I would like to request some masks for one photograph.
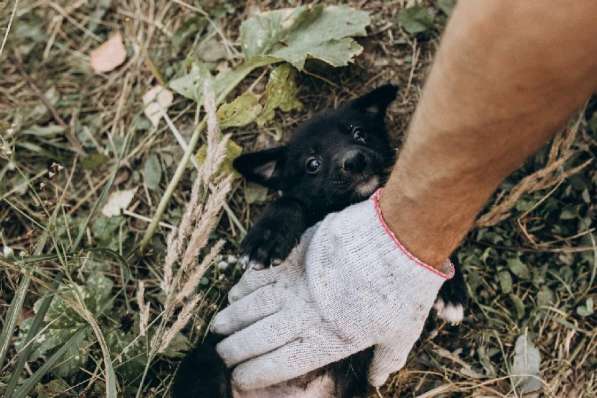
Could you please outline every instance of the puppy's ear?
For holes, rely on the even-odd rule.
[[[352,101],[351,106],[365,113],[375,116],[383,117],[390,103],[395,100],[399,88],[395,85],[387,84],[377,88],[370,92]]]
[[[279,189],[281,171],[286,158],[286,146],[281,146],[260,151],[244,154],[236,158],[233,162],[233,167],[249,181],[257,183],[269,188],[275,189]]]

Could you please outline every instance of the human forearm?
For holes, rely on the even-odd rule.
[[[596,81],[597,25],[593,23],[597,10],[597,3],[587,0],[572,2],[524,2],[505,0],[487,0],[482,2],[460,1],[446,31],[420,102],[409,129],[408,137],[381,201],[382,210],[387,222],[405,246],[421,259],[433,265],[440,264],[454,249],[473,223],[475,216],[499,183],[552,135],[594,90]],[[559,4],[566,7],[566,13],[555,12]]]

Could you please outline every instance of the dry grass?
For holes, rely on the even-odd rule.
[[[142,254],[137,248],[184,153],[184,147],[204,116],[204,108],[178,97],[168,111],[169,122],[153,128],[143,115],[142,95],[156,84],[165,84],[181,72],[186,61],[199,55],[193,51],[212,37],[221,43],[225,54],[218,67],[235,66],[239,61],[238,24],[257,6],[264,10],[293,2],[241,2],[175,0],[117,1],[42,1],[6,0],[0,6],[0,144],[0,314],[2,327],[10,320],[9,304],[21,296],[23,304],[14,318],[19,327],[6,349],[6,360],[0,362],[0,392],[12,379],[24,351],[35,348],[12,381],[25,386],[51,360],[53,369],[33,384],[33,396],[49,391],[61,396],[104,396],[109,388],[118,388],[120,396],[164,396],[181,354],[191,341],[200,341],[212,316],[241,272],[234,260],[238,244],[259,206],[246,204],[242,181],[217,175],[228,138],[248,149],[270,145],[315,111],[332,105],[391,79],[401,86],[400,97],[390,113],[389,122],[398,144],[415,106],[445,18],[438,13],[436,30],[415,38],[401,30],[396,22],[399,9],[422,1],[351,1],[351,5],[371,11],[373,22],[368,37],[360,40],[366,49],[353,66],[334,70],[313,62],[298,79],[304,111],[278,115],[272,125],[228,130],[230,138],[218,131],[207,86],[208,128],[199,141],[209,147],[205,163],[189,165],[164,210],[160,225]],[[589,397],[596,396],[595,355],[597,348],[595,318],[582,313],[588,299],[597,300],[594,281],[597,268],[594,218],[597,101],[590,101],[582,115],[504,184],[457,254],[464,269],[471,301],[464,324],[455,328],[431,319],[424,335],[404,369],[379,392],[385,397],[516,396],[509,374],[515,338],[527,332],[540,350],[545,397]],[[123,35],[128,53],[126,63],[114,71],[103,75],[90,73],[88,53],[117,30]],[[61,344],[39,351],[39,341],[25,338],[46,298],[54,298],[45,320],[33,337],[53,337],[66,343],[72,327],[83,329],[81,340],[62,356],[54,355]],[[133,201],[123,215],[108,220],[99,213],[109,192],[137,188]],[[263,90],[267,68],[251,74],[240,89]],[[513,273],[509,262],[517,259],[527,266],[528,273]],[[151,166],[151,157],[157,157],[160,174],[156,185]]]

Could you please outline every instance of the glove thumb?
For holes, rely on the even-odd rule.
[[[410,350],[407,348],[399,344],[399,340],[397,338],[393,345],[385,344],[379,344],[375,346],[373,359],[370,365],[368,375],[369,383],[375,387],[380,387],[385,383],[390,374],[399,370],[405,365],[408,354]]]

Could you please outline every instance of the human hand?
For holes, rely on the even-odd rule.
[[[422,263],[404,249],[384,223],[378,204],[380,190],[372,198],[326,217],[323,221],[307,231],[298,246],[281,266],[261,271],[248,270],[229,295],[231,305],[219,313],[214,320],[211,330],[220,334],[232,334],[217,346],[217,351],[228,366],[237,365],[233,372],[233,382],[240,388],[245,390],[264,387],[286,381],[347,357],[368,347],[375,346],[373,359],[369,371],[369,382],[376,387],[382,385],[390,374],[403,367],[409,352],[419,336],[438,291],[444,281],[453,275],[453,268],[449,261],[438,271]]]

